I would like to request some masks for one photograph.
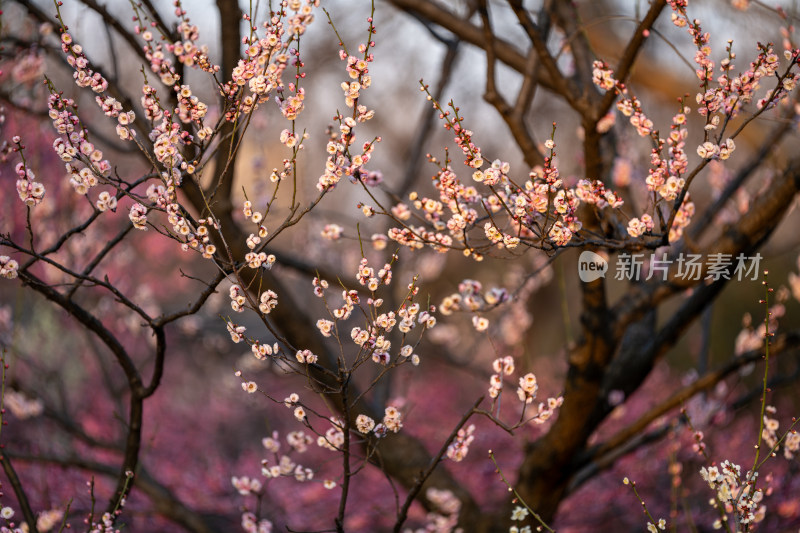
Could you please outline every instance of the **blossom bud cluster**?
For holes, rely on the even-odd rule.
[[[209,226],[215,229],[218,229],[216,222],[212,217],[197,219],[195,228],[189,219],[184,216],[180,205],[176,203],[171,203],[166,206],[166,212],[168,216],[168,222],[173,225],[173,230],[177,236],[185,238],[185,242],[181,245],[183,250],[195,249],[201,253],[203,257],[208,259],[212,258],[216,251],[216,246],[211,243],[211,238],[209,230]]]
[[[800,450],[800,433],[793,431],[788,432],[782,440],[778,434],[779,422],[774,416],[777,410],[774,406],[765,406],[765,414],[763,419],[762,440],[768,448],[775,448],[780,444],[783,448],[783,452],[786,459],[790,460],[794,458]],[[763,345],[763,331],[760,337]]]
[[[746,476],[742,476],[740,466],[725,460],[718,466],[703,467],[700,471],[701,476],[716,493],[717,498],[721,504],[725,506],[727,511],[736,514],[736,522],[742,524],[748,524],[760,522],[764,518],[766,510],[765,506],[761,504],[764,494],[762,489],[753,489],[759,472],[748,472]]]
[[[600,181],[581,180],[576,188],[565,188],[555,163],[555,141],[549,138],[544,145],[551,152],[544,159],[544,164],[533,168],[525,182],[520,185],[510,177],[510,163],[495,159],[487,168],[480,150],[472,141],[472,132],[462,126],[463,117],[458,114],[458,109],[451,102],[449,110],[445,110],[435,101],[434,106],[444,121],[444,127],[455,133],[455,141],[464,155],[464,162],[472,173],[472,184],[465,184],[457,176],[449,161],[442,163],[429,155],[429,159],[440,167],[432,182],[439,193],[439,198],[421,197],[414,191],[408,196],[413,206],[431,227],[411,226],[404,222],[411,216],[407,204],[399,203],[383,214],[402,224],[389,229],[387,237],[414,250],[427,245],[440,253],[453,248],[463,249],[464,254],[478,261],[482,261],[487,244],[470,245],[470,232],[481,220],[484,235],[490,244],[512,252],[521,244],[536,246],[566,246],[583,227],[577,214],[581,201],[600,208],[619,208],[624,203],[615,192],[606,190]],[[542,244],[542,234],[547,236],[548,243]],[[505,224],[501,222],[505,215],[509,218]],[[485,193],[481,192],[482,187],[489,190]]]
[[[297,361],[302,364],[312,364],[316,363],[318,359],[317,355],[308,350],[309,349],[297,350],[295,357]]]
[[[508,376],[512,375],[515,370],[514,358],[510,356],[506,356],[502,358],[498,358],[493,361],[493,367],[494,373],[490,378],[489,394],[491,398],[497,398],[502,390],[503,382],[503,375]]]
[[[376,291],[381,284],[390,285],[392,278],[391,264],[386,263],[383,268],[379,270],[376,277],[374,268],[368,266],[368,262],[366,258],[362,258],[356,276],[356,278],[362,286],[366,286],[372,292]]]
[[[245,533],[273,533],[273,523],[267,519],[263,518],[259,520],[253,512],[244,512],[242,515],[241,525]]]
[[[335,241],[340,239],[344,228],[337,224],[326,224],[320,234],[324,238],[328,240]]]
[[[503,376],[511,376],[515,370],[514,359],[510,356],[494,359],[492,366],[494,371],[490,378],[489,394],[491,398],[495,399],[499,397],[501,393],[503,385]],[[519,386],[516,391],[518,399],[525,405],[531,404],[536,397],[538,390],[538,382],[536,376],[532,373],[529,373],[519,378]],[[534,423],[543,424],[554,414],[555,410],[563,404],[563,397],[559,396],[554,398],[548,398],[546,402],[542,402],[538,404],[537,412],[531,419]]]
[[[227,330],[231,336],[231,338],[234,343],[238,343],[245,340],[245,335],[246,327],[231,322],[227,322]]]
[[[29,207],[35,207],[41,203],[45,194],[45,187],[40,183],[35,181],[35,175],[22,161],[16,165],[16,173],[18,177],[16,184],[16,188],[20,199]]]
[[[87,138],[87,133],[83,128],[76,113],[76,103],[71,99],[63,97],[59,94],[51,93],[48,99],[49,115],[57,132],[62,136],[55,139],[53,146],[54,151],[66,165],[66,170],[70,178],[70,183],[78,194],[85,194],[98,183],[98,178],[106,177],[111,172],[111,166],[109,162],[103,159],[103,152],[95,147]],[[77,162],[84,163],[84,167],[80,168]]]
[[[687,192],[685,200],[677,212],[668,236],[669,242],[675,242],[680,239],[683,234],[684,229],[687,227],[695,213],[695,204],[689,200],[690,196]]]
[[[107,211],[116,211],[117,203],[117,198],[113,196],[107,191],[103,191],[99,194],[95,205],[98,210],[102,212]]]
[[[272,455],[272,459],[264,458],[261,462],[261,474],[268,480],[283,477],[289,477],[301,482],[313,480],[315,475],[314,470],[296,462],[290,454],[295,453],[304,454],[315,440],[303,431],[291,431],[286,436],[286,442],[290,449],[283,453],[281,451],[282,445],[278,431],[274,431],[271,436],[262,439],[262,443],[266,450]],[[245,476],[241,477],[233,476],[231,480],[233,485],[242,496],[252,495],[261,496],[263,492],[263,485],[261,481]],[[271,532],[272,524],[264,520],[256,523],[255,517],[246,512],[243,518],[243,522],[250,522],[252,526],[245,526],[245,531]],[[335,482],[325,481],[324,486],[329,489],[335,487]],[[320,436],[317,441],[318,445],[323,446],[320,441],[325,441],[326,437]],[[292,399],[299,402],[297,395],[293,394]]]
[[[368,65],[375,59],[369,50],[376,45],[373,41],[359,45],[358,50],[362,57],[351,56],[343,49],[339,51],[339,58],[347,63],[345,69],[351,81],[341,83],[346,106],[354,110],[350,116],[344,117],[341,113],[334,118],[339,124],[338,132],[332,128],[327,146],[328,157],[325,164],[325,170],[318,180],[317,189],[321,192],[333,189],[344,176],[350,177],[353,181],[365,183],[363,179],[370,174],[362,169],[370,159],[376,143],[381,140],[379,136],[370,141],[363,142],[360,153],[351,153],[351,147],[355,146],[356,136],[355,129],[357,124],[365,122],[373,118],[375,112],[359,102],[362,89],[370,88],[371,78]],[[370,32],[374,31],[370,18]],[[365,215],[369,216],[373,213],[366,210]]]
[[[136,131],[131,127],[135,119],[135,115],[133,111],[124,112],[121,102],[110,96],[101,96],[108,88],[108,82],[101,74],[90,69],[88,64],[88,60],[83,52],[81,45],[73,42],[73,37],[64,29],[61,36],[62,50],[66,55],[67,62],[74,68],[73,78],[79,87],[89,88],[99,95],[94,98],[97,104],[106,116],[117,118],[116,132],[120,139],[124,141],[133,139],[136,135]]]
[[[654,222],[652,218],[649,214],[645,214],[638,218],[633,218],[628,222],[627,231],[630,236],[634,238],[641,236],[645,233],[650,232],[654,229]]]
[[[241,495],[246,496],[252,494],[259,494],[262,489],[262,485],[260,481],[254,478],[252,479],[246,476],[240,477],[233,476],[231,480],[234,487]]]
[[[5,255],[0,255],[0,277],[3,277],[7,279],[15,279],[18,275],[18,270],[19,266],[17,261]]]
[[[445,297],[439,307],[443,315],[448,316],[454,312],[461,311],[477,312],[486,310],[501,303],[508,301],[510,297],[506,289],[495,287],[483,292],[481,282],[465,278],[458,286],[458,292]],[[489,325],[488,319],[484,317],[473,316],[473,326],[479,331],[485,331]]]
[[[138,10],[136,11],[139,24],[133,29],[145,42],[143,50],[152,72],[157,75],[162,83],[168,86],[179,83],[180,77],[176,71],[173,61],[164,51],[171,53],[178,62],[191,68],[195,68],[213,74],[219,71],[219,66],[211,64],[208,55],[208,46],[200,46],[196,44],[199,38],[199,28],[192,24],[179,2],[175,2],[176,6],[175,14],[180,20],[175,32],[181,37],[173,42],[164,43],[155,39],[154,33],[147,28],[147,24],[138,15]]]
[[[263,360],[274,355],[278,355],[280,348],[277,342],[272,345],[267,344],[254,341],[251,346],[252,353],[256,359]]]
[[[229,295],[231,299],[231,306],[234,311],[240,313],[244,311],[246,300],[245,291],[241,287],[237,285],[233,285],[229,291]]]
[[[146,222],[147,224],[147,208],[142,204],[137,202],[132,205],[129,212],[129,218],[136,229],[143,230],[147,229]]]
[[[356,417],[355,426],[358,432],[365,435],[373,433],[379,438],[385,436],[388,431],[397,432],[402,428],[402,416],[399,410],[395,406],[390,406],[385,409],[383,421],[376,424],[375,420],[365,414],[361,414]]]
[[[474,436],[475,428],[474,424],[470,424],[466,429],[462,428],[458,430],[456,437],[448,447],[446,453],[447,457],[455,462],[460,462],[465,458],[469,451],[469,446],[474,440]]]
[[[88,68],[88,61],[82,49],[81,45],[74,43],[73,38],[68,32],[63,31],[61,35],[61,46],[62,50],[67,56],[67,61],[74,70],[73,77],[76,83],[80,87],[88,87],[97,93],[102,93],[106,91],[108,87],[108,81],[99,73]]]
[[[319,447],[333,451],[341,450],[344,442],[344,434],[342,430],[344,426],[343,422],[335,418],[331,418],[330,421],[332,425],[325,433],[324,435],[320,435],[317,439],[317,444]]]

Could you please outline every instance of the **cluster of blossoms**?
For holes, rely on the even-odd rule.
[[[484,292],[482,284],[479,281],[470,279],[465,279],[458,284],[458,292],[445,297],[440,305],[440,310],[443,315],[447,316],[457,311],[461,311],[478,312],[499,304],[508,301],[510,297],[507,290],[503,288],[494,287]]]
[[[497,159],[487,166],[479,148],[473,141],[473,133],[462,126],[463,118],[451,102],[449,111],[444,109],[434,100],[432,104],[444,121],[444,127],[454,133],[456,142],[464,156],[464,163],[471,170],[472,184],[466,184],[458,178],[448,159],[442,163],[429,155],[430,161],[439,167],[432,182],[438,193],[438,198],[422,196],[415,192],[409,193],[409,200],[431,228],[412,226],[405,223],[410,217],[410,207],[403,203],[396,204],[389,212],[382,212],[402,225],[389,229],[388,238],[410,248],[430,247],[441,252],[454,248],[462,249],[466,255],[478,261],[483,259],[485,251],[492,246],[511,251],[523,243],[534,246],[567,246],[582,226],[577,213],[581,201],[598,209],[622,207],[623,203],[618,194],[605,188],[601,181],[581,180],[575,188],[566,188],[555,164],[555,141],[549,138],[543,145],[550,152],[544,159],[544,165],[533,167],[524,183],[515,182],[510,175],[510,163]],[[480,220],[483,225],[483,234],[489,244],[480,243],[469,236]],[[427,92],[427,87],[423,85],[421,89]],[[429,92],[428,99],[433,100]]]
[[[651,232],[654,228],[654,222],[652,218],[649,214],[645,214],[640,218],[633,218],[628,222],[627,231],[630,236],[634,238],[638,237],[646,233]]]
[[[763,421],[762,440],[768,448],[773,449],[778,445],[781,439],[778,433],[779,425],[779,421],[774,417],[777,409],[773,406],[766,406]],[[782,442],[784,456],[787,460],[791,460],[797,455],[800,450],[800,433],[793,431],[789,431],[785,436]]]
[[[240,477],[233,476],[231,481],[235,489],[242,495],[246,496],[252,494],[257,494],[261,492],[262,488],[262,484],[259,480],[254,478],[252,479],[246,476]]]
[[[362,286],[366,286],[371,292],[375,292],[381,284],[389,285],[392,280],[392,274],[391,265],[387,263],[383,268],[378,271],[377,276],[373,267],[368,266],[368,262],[366,258],[362,258],[356,275],[356,278]]]
[[[147,230],[147,208],[142,204],[137,202],[132,205],[129,211],[129,218],[136,229],[143,230]]]
[[[259,311],[264,314],[269,314],[278,304],[278,299],[277,295],[274,291],[270,290],[266,290],[260,295],[259,300]]]
[[[328,240],[335,241],[340,239],[344,228],[337,224],[326,224],[320,234],[324,238]]]
[[[446,453],[447,457],[455,462],[460,462],[465,458],[469,451],[469,446],[474,440],[475,425],[471,424],[465,429],[463,428],[458,430],[456,437],[448,447]]]
[[[51,530],[62,522],[65,512],[61,509],[51,509],[38,514],[40,515],[36,519],[36,530],[44,533]],[[7,526],[0,526],[0,533],[27,533],[30,529],[27,523],[23,523],[19,528],[11,520],[14,516],[14,510],[10,507],[3,507],[0,511],[0,517],[7,522]]]
[[[652,121],[643,114],[640,103],[636,97],[629,94],[628,88],[616,80],[607,65],[600,61],[595,61],[593,80],[598,87],[608,90],[614,90],[622,97],[617,104],[618,109],[626,116],[630,117],[630,121],[640,135],[651,137],[656,145],[651,152],[649,173],[645,181],[647,190],[657,194],[659,200],[672,201],[676,200],[686,184],[685,180],[682,176],[687,172],[688,160],[685,150],[685,143],[688,133],[686,127],[686,115],[690,112],[690,108],[682,104],[677,114],[673,116],[670,134],[666,140],[659,137],[659,131],[655,130]],[[646,214],[639,218],[633,218],[628,225],[629,236],[636,237],[652,230],[652,217]],[[724,157],[726,160],[735,147],[732,139],[724,144]],[[711,143],[706,143],[717,148],[717,154],[708,158],[720,156],[719,148]],[[665,146],[669,147],[666,157],[664,151]]]
[[[518,521],[522,522],[528,517],[529,513],[528,509],[524,507],[519,506],[515,506],[512,511],[511,518],[512,521]],[[514,525],[509,528],[509,533],[531,533],[531,526],[525,526],[519,527]]]
[[[759,44],[759,53],[747,70],[738,75],[732,75],[736,54],[732,52],[732,45],[729,40],[726,57],[720,63],[721,74],[717,79],[717,87],[710,86],[714,76],[714,63],[710,57],[709,34],[701,29],[699,21],[689,18],[686,11],[686,1],[670,1],[670,6],[673,10],[672,21],[677,27],[686,27],[697,48],[694,60],[698,66],[695,72],[705,92],[697,94],[696,100],[699,106],[698,112],[707,119],[706,131],[714,130],[720,123],[720,115],[724,114],[730,117],[736,116],[745,104],[751,102],[763,79],[777,75],[780,60],[770,45]],[[775,90],[757,102],[758,109],[773,105],[786,96],[787,92],[793,90],[800,76],[789,71],[797,62],[798,50],[791,48],[791,42],[786,39],[784,55],[787,60],[791,61],[790,68],[784,75],[779,77],[779,82]]]
[[[385,409],[382,425],[389,431],[396,433],[402,428],[402,414],[395,406],[387,406]],[[386,432],[384,431],[378,431],[380,428],[380,423],[376,428],[376,434],[381,434]]]
[[[272,460],[264,458],[261,462],[261,475],[269,480],[277,478],[292,478],[299,482],[313,481],[315,473],[311,468],[305,467],[293,460],[290,453],[304,454],[314,441],[311,436],[302,431],[294,431],[286,434],[286,442],[290,448],[286,453],[281,452],[282,444],[278,431],[274,431],[271,436],[262,439],[262,445],[272,456]],[[264,485],[257,479],[245,476],[241,477],[233,476],[231,480],[234,487],[243,496],[253,495],[260,496],[264,494]],[[255,514],[245,511],[242,517],[242,526],[247,533],[271,533],[273,526],[268,519],[257,519]],[[325,480],[322,485],[328,489],[334,488],[337,484],[330,480]],[[320,436],[317,443],[321,446],[319,439],[324,441],[326,437]]]
[[[198,137],[201,141],[210,136],[213,130],[207,126],[203,126],[203,122],[208,110],[208,105],[198,99],[196,95],[192,94],[192,90],[190,86],[186,85],[176,85],[173,88],[177,94],[178,100],[177,114],[182,123],[196,123],[200,128],[198,131]]]
[[[356,417],[355,426],[357,431],[362,434],[366,435],[371,433],[380,438],[386,435],[390,431],[397,433],[402,427],[402,415],[396,407],[392,406],[387,406],[384,415],[382,422],[376,424],[375,420],[365,414],[361,414]]]
[[[146,29],[146,25],[139,17],[139,24],[133,30],[142,37],[146,44],[143,49],[150,64],[151,71],[157,75],[165,85],[170,85],[179,81],[179,77],[176,73],[171,59],[164,53],[164,49],[173,54],[177,61],[191,68],[199,69],[212,74],[219,71],[219,66],[210,64],[207,45],[198,46],[199,28],[191,23],[179,0],[174,0],[175,15],[181,19],[176,29],[179,39],[165,45],[160,42],[155,42],[152,32]],[[152,22],[150,26],[156,26]]]
[[[536,396],[538,391],[538,383],[534,373],[529,373],[519,379],[519,386],[517,389],[517,393],[519,400],[527,404],[530,404]]]
[[[502,376],[509,376],[513,374],[515,370],[515,364],[512,356],[506,356],[505,357],[495,359],[493,366],[494,373],[490,378],[489,394],[491,398],[497,398],[500,394],[503,385]]]
[[[683,234],[684,229],[687,227],[695,213],[695,204],[689,200],[690,195],[687,193],[684,201],[676,213],[674,220],[669,232],[668,238],[669,242],[675,242],[680,239]]]
[[[262,475],[268,479],[282,477],[292,477],[297,481],[311,481],[314,477],[314,471],[295,462],[289,454],[293,451],[300,454],[305,453],[313,441],[312,437],[302,431],[295,431],[287,434],[286,441],[291,449],[288,453],[280,453],[281,443],[277,432],[273,432],[272,436],[261,440],[264,447],[273,454],[275,464],[270,465],[269,459],[263,459],[261,463],[262,467]]]
[[[742,477],[740,466],[724,460],[720,466],[703,467],[700,472],[701,476],[716,493],[717,500],[724,506],[727,512],[735,514],[737,523],[745,525],[758,522],[764,519],[766,509],[764,505],[760,505],[764,495],[762,489],[753,489],[759,472],[748,472],[746,476]]]
[[[241,524],[243,529],[246,533],[272,533],[273,529],[272,522],[266,519],[258,519],[254,513],[250,512],[246,512],[242,514],[242,520]]]
[[[78,86],[84,88],[88,87],[96,93],[102,93],[106,91],[108,87],[108,81],[98,72],[93,71],[89,67],[88,60],[83,52],[81,45],[74,42],[72,35],[62,28],[61,41],[61,48],[63,53],[67,55],[67,61],[74,70],[73,77]]]
[[[183,158],[182,151],[183,145],[188,144],[189,138],[185,131],[181,131],[180,124],[172,121],[171,114],[161,113],[160,104],[155,97],[156,89],[146,84],[143,88],[142,103],[145,109],[150,109],[150,113],[161,118],[161,119],[149,133],[149,138],[153,143],[153,152],[156,159],[164,168],[166,172],[162,178],[168,186],[178,187],[182,180],[180,172],[181,167],[186,168],[186,164]],[[158,110],[158,114],[153,110],[154,106]]]
[[[246,240],[246,244],[250,252],[246,253],[245,257],[248,267],[255,269],[262,268],[271,269],[277,259],[274,254],[267,254],[266,252],[257,250],[261,244],[262,240],[267,237],[269,233],[267,228],[263,225],[259,225],[257,233],[249,235]],[[263,220],[263,216],[260,212],[252,210],[251,202],[245,201],[243,210],[246,217],[257,224]]]
[[[0,277],[3,277],[7,279],[15,279],[18,275],[18,270],[19,266],[17,261],[8,257],[10,256],[0,255]]]
[[[232,80],[221,87],[221,94],[228,99],[231,105],[225,119],[232,121],[237,119],[242,113],[247,114],[257,108],[259,104],[267,102],[274,90],[278,93],[276,100],[284,117],[288,120],[295,120],[304,107],[305,90],[294,83],[285,84],[282,77],[289,64],[298,67],[298,79],[304,77],[299,70],[303,66],[298,49],[291,46],[292,42],[299,39],[314,19],[313,7],[318,5],[318,0],[309,0],[303,3],[294,1],[280,6],[280,10],[263,23],[264,36],[259,38],[257,26],[251,25],[251,36],[243,38],[243,43],[247,46],[244,60],[240,59],[232,74]],[[288,6],[294,13],[289,15],[286,10]],[[250,23],[249,15],[243,17]],[[244,91],[245,86],[249,92]]]
[[[370,417],[364,414],[359,414],[356,419],[356,428],[360,433],[365,434],[369,433],[374,429],[376,425],[374,420]]]
[[[325,170],[318,180],[317,189],[321,192],[333,189],[344,176],[366,184],[370,181],[370,173],[362,169],[370,160],[376,142],[381,141],[380,137],[362,143],[360,153],[352,153],[351,148],[355,145],[356,139],[355,128],[358,123],[366,122],[374,117],[374,111],[359,103],[362,89],[368,89],[371,85],[371,76],[369,72],[369,64],[375,59],[370,49],[376,45],[371,40],[358,46],[359,57],[350,54],[344,49],[339,51],[339,58],[346,63],[345,69],[351,81],[341,83],[346,106],[352,110],[351,116],[338,115],[333,119],[339,124],[338,131],[332,128],[329,133],[329,141],[327,145],[328,156],[325,165]],[[368,18],[370,36],[374,31],[373,20]]]
[[[252,202],[248,200],[244,200],[242,211],[245,217],[255,224],[259,224],[263,219],[263,214],[259,211],[254,211],[253,208]],[[259,230],[259,237],[263,238],[267,236],[266,228],[262,226]],[[248,247],[252,249],[256,246],[250,246],[250,242],[248,242]]]
[[[380,141],[380,137],[364,142],[361,147],[361,153],[351,154],[350,147],[354,144],[356,137],[354,130],[358,122],[363,122],[372,118],[372,112],[359,112],[356,118],[338,116],[334,118],[340,122],[338,136],[332,131],[331,136],[326,148],[328,155],[325,165],[325,171],[318,181],[317,188],[321,192],[333,189],[344,176],[350,177],[352,181],[360,181],[366,185],[372,173],[363,169],[364,166],[370,159],[376,143]],[[367,216],[371,216],[369,209],[363,211]],[[359,110],[365,107],[359,105]]]
[[[182,237],[184,241],[181,246],[182,250],[186,251],[193,249],[201,253],[204,258],[209,259],[213,257],[216,251],[216,246],[211,241],[211,237],[209,231],[209,226],[218,230],[216,221],[211,217],[198,219],[195,226],[183,213],[181,206],[176,203],[171,203],[166,206],[167,220],[172,226],[176,237]]]
[[[219,66],[211,65],[209,61],[207,46],[197,46],[197,42],[199,38],[199,31],[197,25],[192,25],[186,15],[186,11],[179,6],[179,0],[174,1],[176,8],[175,13],[182,19],[177,29],[182,39],[175,42],[167,46],[167,50],[174,54],[177,60],[183,64],[192,68],[197,68],[210,73],[214,73],[219,71]]]
[[[231,306],[234,311],[240,313],[244,311],[246,301],[246,297],[245,292],[241,287],[237,285],[233,285],[229,290],[229,296],[231,299]]]
[[[379,308],[383,305],[383,298],[374,298],[374,294],[381,285],[389,285],[392,281],[392,267],[388,262],[376,272],[369,264],[366,258],[362,258],[356,273],[356,279],[373,293],[373,297],[367,298],[366,303],[372,308],[364,311],[364,316],[371,317],[364,327],[354,326],[350,331],[351,340],[359,347],[359,359],[370,358],[376,363],[386,366],[391,362],[390,352],[392,343],[386,336],[396,327],[404,336],[409,333],[419,324],[426,330],[436,326],[436,319],[433,315],[435,306],[423,311],[420,305],[412,300],[418,292],[415,278],[408,286],[409,292],[405,300],[396,311],[379,312]],[[315,325],[324,337],[337,336],[336,321],[347,320],[362,301],[358,291],[344,289],[342,293],[342,305],[328,310],[334,320],[319,319]],[[404,344],[399,351],[400,361],[409,360],[415,367],[420,361],[419,355],[414,353],[414,347],[409,344]],[[325,299],[328,282],[319,278],[313,278],[314,295]]]
[[[448,251],[453,245],[453,239],[448,235],[438,232],[433,232],[428,230],[423,226],[407,226],[402,228],[390,228],[387,234],[389,239],[412,249],[419,249],[427,245],[437,252],[443,253]],[[477,257],[474,253],[472,257]]]
[[[336,418],[332,418],[328,421],[331,423],[331,427],[327,429],[325,435],[320,435],[317,439],[317,444],[319,447],[333,451],[340,451],[344,442],[344,434],[342,428],[344,427],[344,423],[340,420]]]
[[[313,364],[317,362],[318,356],[309,350],[307,349],[297,350],[295,357],[298,362],[302,364]]]
[[[426,519],[425,527],[419,528],[415,530],[405,528],[404,533],[423,533],[442,532],[463,533],[463,529],[457,527],[459,514],[462,506],[461,501],[449,490],[440,490],[432,487],[426,490],[425,494],[427,499],[435,509],[428,512]]]
[[[177,106],[172,110],[164,109],[158,97],[156,88],[148,84],[143,85],[141,101],[146,119],[155,125],[147,136],[153,144],[153,156],[164,168],[161,177],[170,195],[181,182],[181,169],[192,174],[195,170],[196,162],[188,163],[182,156],[183,147],[195,143],[195,138],[188,129],[182,129],[180,123],[196,123],[196,136],[201,142],[210,138],[214,131],[203,123],[209,107],[193,95],[191,87],[182,83],[172,61],[164,52],[164,45],[160,42],[156,43],[152,31],[144,29],[145,25],[140,19],[135,31],[146,41],[143,50],[150,63],[150,69],[157,74],[162,82],[173,90]],[[212,73],[218,71],[218,67],[210,65],[205,48],[199,48],[194,43],[197,39],[197,27],[190,24],[183,9],[178,6],[175,11],[182,20],[178,28],[182,39],[166,46],[167,50],[172,52],[179,61],[189,66],[196,67]],[[117,128],[118,135],[124,139],[136,133],[128,128],[134,117],[130,113],[118,115],[119,124]]]
[[[507,289],[494,287],[484,292],[482,290],[482,284],[476,280],[466,279],[458,285],[458,292],[445,297],[440,306],[441,311],[443,315],[449,315],[457,311],[466,311],[474,313],[487,310],[510,299]],[[475,315],[472,318],[473,327],[480,332],[486,331],[491,323],[486,317]]]
[[[605,62],[597,60],[593,62],[593,83],[600,88],[608,91],[613,90],[622,97],[617,103],[617,108],[624,116],[629,117],[629,121],[636,130],[641,137],[654,136],[657,140],[657,133],[654,129],[654,123],[644,113],[641,106],[641,102],[634,95],[630,94],[626,86],[615,79],[613,72]]]
[[[280,347],[277,343],[271,344],[261,343],[255,340],[251,345],[251,349],[253,354],[255,358],[259,360],[263,360],[274,355],[278,355],[280,351]]]
[[[608,190],[601,180],[590,181],[582,178],[577,184],[574,190],[574,193],[582,203],[594,205],[601,209],[607,206],[614,208],[623,206],[623,201],[615,191]]]
[[[30,399],[23,394],[14,390],[7,390],[4,395],[3,402],[4,407],[8,409],[16,418],[21,420],[36,417],[42,414],[44,410],[44,404],[40,398]]]
[[[386,335],[396,328],[405,336],[419,324],[424,330],[436,326],[435,307],[424,310],[412,300],[418,291],[414,281],[408,286],[409,292],[406,299],[396,311],[378,312],[384,301],[380,298],[367,298],[366,302],[371,308],[363,315],[371,317],[364,328],[356,326],[351,331],[351,339],[359,348],[358,362],[370,358],[375,362],[385,366],[391,361],[390,351],[393,345]],[[342,290],[342,306],[329,309],[332,320],[320,318],[315,325],[324,337],[338,336],[337,322],[349,319],[356,307],[361,305],[361,297],[356,290]],[[360,283],[375,291],[382,285],[389,285],[392,280],[392,265],[388,263],[376,272],[364,258],[360,263],[356,276]],[[276,342],[273,346],[247,339],[245,327],[229,321],[227,328],[233,342],[248,342],[255,357],[260,360],[279,354],[280,349]],[[235,284],[228,290],[232,309],[236,312],[243,312],[248,302],[244,288]],[[271,290],[265,290],[259,297],[259,312],[267,314],[278,305],[277,294]],[[398,352],[397,362],[409,361],[415,367],[421,360],[411,344],[404,344]],[[309,349],[298,349],[293,360],[302,365],[311,365],[317,363],[319,357]],[[321,278],[313,278],[314,293],[317,297],[325,298],[329,283]],[[389,415],[383,425],[391,430],[402,424]],[[305,420],[305,410],[300,406],[294,416],[299,420]],[[243,383],[244,390],[255,393],[255,384]],[[286,405],[293,405],[298,401],[289,399]]]
[[[97,209],[102,212],[107,211],[116,211],[117,204],[117,200],[116,196],[111,195],[108,191],[102,191],[98,196],[98,198],[95,204]]]
[[[35,175],[27,166],[23,161],[17,164],[15,171],[18,177],[16,184],[16,188],[20,199],[29,207],[34,207],[38,205],[42,202],[45,192],[44,186],[40,183],[35,181]]]
[[[797,64],[798,50],[787,50],[784,57],[791,62],[785,74],[778,77],[779,58],[769,46],[759,45],[759,54],[748,70],[737,76],[732,75],[734,54],[729,43],[727,56],[720,64],[721,73],[713,87],[715,65],[710,57],[709,34],[702,31],[698,21],[690,19],[686,13],[686,1],[671,1],[673,24],[687,28],[697,48],[694,60],[698,66],[696,73],[702,89],[696,96],[699,114],[706,119],[704,142],[697,147],[697,153],[703,160],[728,159],[736,147],[732,138],[725,139],[709,140],[710,133],[739,113],[743,105],[752,101],[762,79],[777,75],[778,81],[777,87],[758,103],[759,109],[777,102],[793,89],[800,76],[790,71]],[[618,109],[627,116],[640,135],[651,137],[656,145],[651,154],[651,164],[646,182],[648,190],[658,194],[656,198],[671,201],[678,199],[687,184],[683,177],[688,167],[688,159],[684,149],[688,132],[685,127],[686,116],[691,110],[681,102],[681,108],[673,118],[669,137],[665,140],[660,138],[651,121],[643,114],[640,103],[624,84],[619,83],[605,62],[595,61],[592,81],[600,88],[614,91],[622,97],[617,104]],[[670,243],[680,238],[694,211],[694,207],[682,202],[669,235]],[[646,215],[631,220],[628,226],[629,235],[637,237],[652,230],[652,218]],[[669,147],[667,156],[662,155],[665,146]]]
[[[62,26],[61,47],[67,61],[74,70],[73,77],[78,87],[89,88],[98,95],[94,98],[98,106],[106,116],[117,118],[116,132],[119,138],[124,141],[133,140],[137,133],[132,127],[135,117],[134,111],[125,112],[121,103],[113,97],[104,94],[108,88],[108,82],[101,74],[90,69],[88,60],[81,46],[73,41],[73,37]],[[77,144],[71,139],[73,146]],[[100,173],[104,171],[101,166]],[[51,118],[55,119],[51,112]],[[98,161],[103,157],[99,156]]]
[[[238,343],[245,340],[245,334],[246,328],[245,326],[241,326],[231,322],[227,322],[227,330],[231,336],[231,338],[234,343]]]
[[[490,377],[489,396],[495,400],[501,395],[503,384],[503,376],[511,376],[515,370],[514,360],[511,355],[493,360],[492,367],[494,372]],[[538,382],[536,376],[532,373],[528,373],[519,378],[519,385],[516,392],[519,401],[526,405],[533,403],[538,391]],[[536,412],[530,420],[540,425],[546,422],[563,403],[563,397],[548,398],[546,402],[540,402]]]
[[[87,132],[82,126],[76,113],[77,107],[74,101],[52,91],[48,100],[49,115],[57,132],[61,137],[56,138],[53,144],[54,151],[65,164],[66,170],[70,178],[70,183],[78,194],[85,194],[93,187],[98,184],[98,179],[107,176],[111,170],[111,164],[103,158],[103,152],[95,147],[93,143],[89,142]],[[82,163],[84,167],[79,167],[78,162]]]

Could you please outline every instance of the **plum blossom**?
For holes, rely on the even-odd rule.
[[[16,261],[8,256],[0,255],[0,276],[9,279],[15,279],[18,275],[18,269],[19,265]]]
[[[147,230],[147,208],[140,203],[136,203],[131,206],[129,213],[129,218],[133,224],[135,229],[143,230]]]

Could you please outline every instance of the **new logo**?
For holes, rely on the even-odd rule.
[[[589,283],[599,278],[604,277],[609,268],[607,260],[603,256],[591,251],[585,251],[580,254],[578,265],[578,273],[581,281]]]

